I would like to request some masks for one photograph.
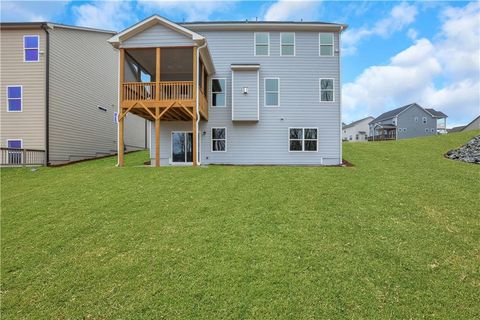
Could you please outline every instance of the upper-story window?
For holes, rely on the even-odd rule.
[[[264,84],[265,90],[265,106],[270,107],[277,107],[280,105],[279,92],[280,79],[278,78],[265,78],[265,86]]]
[[[323,102],[334,101],[334,80],[332,79],[320,79],[320,101]]]
[[[427,118],[426,117],[422,117],[422,123],[425,124],[427,123]]]
[[[212,106],[217,107],[225,107],[226,105],[226,79],[212,79]]]
[[[281,40],[281,56],[294,56],[295,54],[295,33],[282,33],[280,34]]]
[[[7,111],[10,112],[20,112],[22,111],[23,99],[23,90],[22,86],[7,86]]]
[[[419,118],[418,117],[414,117],[414,121],[417,122],[419,121]]]
[[[333,33],[320,33],[319,36],[319,55],[322,56],[333,56],[334,54],[334,37]]]
[[[24,45],[24,61],[27,62],[38,62],[39,60],[39,36],[37,35],[25,35],[23,39]]]
[[[259,32],[255,33],[255,55],[258,56],[269,56],[270,52],[269,44],[270,40],[270,37],[268,32]]]

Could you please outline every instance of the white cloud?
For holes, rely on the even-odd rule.
[[[407,31],[407,35],[410,39],[415,40],[416,40],[418,36],[418,32],[415,29],[411,28]]]
[[[387,17],[376,22],[373,27],[367,27],[347,29],[347,30],[342,36],[342,54],[347,55],[352,54],[356,52],[356,47],[359,42],[368,37],[375,36],[380,36],[385,38],[413,23],[418,12],[417,7],[414,5],[403,2],[392,8],[392,9]]]
[[[302,19],[305,21],[314,20],[318,17],[319,9],[321,2],[317,1],[293,0],[279,0],[270,6],[267,10],[264,16],[264,21],[279,21],[292,20],[297,21]]]
[[[131,2],[125,1],[100,1],[102,2],[87,3],[72,7],[73,13],[75,17],[75,23],[80,26],[119,31],[139,20],[133,12],[134,12]]]
[[[466,122],[480,113],[480,3],[471,3],[462,8],[447,8],[443,14],[443,23],[440,32],[435,36],[433,41],[424,38],[416,40],[414,44],[391,58],[389,64],[381,66],[372,66],[366,69],[354,81],[343,86],[344,120],[350,121],[365,113],[377,115],[389,109],[413,102],[417,102],[424,107],[433,107],[446,113],[452,123],[459,123]]]
[[[178,21],[191,21],[208,20],[212,19],[212,14],[220,12],[224,12],[230,9],[235,5],[235,1],[186,1],[179,0],[175,1],[153,0],[137,0],[138,4],[146,11],[154,12],[160,10],[159,14],[166,16],[173,17]]]
[[[0,1],[0,20],[3,22],[35,22],[52,21],[55,17],[64,13],[65,8],[69,1]]]

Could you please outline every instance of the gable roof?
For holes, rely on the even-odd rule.
[[[425,111],[426,111],[432,115],[433,117],[438,118],[447,118],[448,116],[442,112],[440,111],[438,111],[432,108],[426,108]]]
[[[203,41],[206,39],[201,35],[178,24],[171,21],[158,15],[153,15],[122,31],[118,33],[107,41],[116,47],[123,41],[153,26],[157,24],[161,24],[162,25],[192,38],[192,41]]]
[[[362,122],[369,119],[372,120],[375,118],[371,116],[368,117],[364,118],[353,122],[347,125],[344,124],[342,127],[342,129],[346,129],[354,126],[360,123],[361,122]]]
[[[46,27],[50,29],[59,28],[79,30],[84,31],[88,31],[102,33],[115,34],[117,31],[106,30],[86,27],[76,26],[57,23],[47,22],[2,22],[0,25],[0,29],[23,29],[42,28]]]
[[[348,24],[322,22],[318,21],[251,21],[246,20],[242,21],[207,21],[185,22],[180,25],[195,29],[198,28],[204,30],[208,29],[213,30],[263,30],[267,29],[290,30],[314,30],[318,31],[320,30],[343,31],[348,28]]]
[[[407,109],[415,105],[419,106],[415,103],[413,103],[388,111],[383,113],[379,116],[370,122],[371,123],[380,121],[392,118],[396,116]]]

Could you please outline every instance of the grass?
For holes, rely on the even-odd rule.
[[[479,295],[480,289],[480,166],[444,159],[443,153],[466,142],[479,131],[400,141],[344,145],[344,156],[355,167],[252,167],[212,166],[207,168],[171,167],[154,168],[136,167],[147,158],[144,152],[126,155],[127,167],[116,169],[114,157],[57,168],[41,168],[35,172],[25,169],[4,169],[1,173],[1,251],[2,319],[201,319],[420,318],[471,319],[480,317]]]

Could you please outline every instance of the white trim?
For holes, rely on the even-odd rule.
[[[281,31],[288,30],[311,31],[340,32],[348,28],[348,25],[344,24],[307,23],[305,22],[296,23],[274,22],[262,22],[248,21],[246,22],[237,22],[215,23],[182,23],[180,24],[188,28],[198,28],[202,30],[270,30]]]
[[[324,57],[331,57],[335,56],[335,36],[333,32],[319,32],[318,39],[318,52],[319,56]],[[321,45],[322,47],[321,39],[320,41],[322,33],[323,34],[331,34],[332,36],[332,45],[331,43],[332,49],[332,54],[330,55],[322,55],[321,52]],[[331,44],[322,44],[325,45],[326,46]]]
[[[260,94],[259,79],[260,78],[259,69],[257,71],[257,121],[259,121],[260,117],[260,103],[259,96]]]
[[[38,35],[24,35],[23,38],[23,62],[28,63],[35,63],[40,61],[40,36]],[[37,48],[32,47],[30,48],[26,48],[25,45],[25,38],[28,37],[36,37],[37,39]],[[37,60],[33,60],[29,61],[26,60],[26,50],[33,50],[35,49],[38,51]]]
[[[287,56],[285,57],[292,56],[296,56],[296,33],[294,32],[281,32],[280,35],[280,56]],[[282,35],[285,34],[293,34],[293,55],[283,55],[282,52],[282,45],[283,47],[282,39]],[[285,45],[289,45],[291,44],[287,44]]]
[[[231,114],[231,120],[234,121],[234,70],[232,70],[231,73],[231,106],[232,111]]]
[[[270,32],[254,32],[254,56],[270,56]],[[257,55],[256,48],[257,44],[256,37],[257,34],[267,34],[268,38],[267,47],[268,45],[268,54],[266,55]]]
[[[107,40],[110,43],[119,43],[152,26],[158,23],[184,34],[191,36],[193,41],[204,40],[205,38],[199,34],[169,20],[158,15],[154,15],[124,30]]]
[[[227,152],[227,137],[228,139],[227,132],[227,127],[212,127],[210,133],[211,133],[210,136],[211,152],[214,153],[223,153]],[[221,151],[218,150],[216,151],[213,150],[213,140],[225,140],[225,150]],[[214,139],[213,136],[213,130],[216,129],[224,129],[225,131],[225,139]]]
[[[317,127],[288,127],[288,137],[287,144],[288,152],[291,153],[318,153],[319,147],[319,128]],[[302,150],[290,150],[290,140],[301,140],[302,142]],[[305,139],[305,135],[304,133],[305,129],[316,129],[317,135],[316,139]],[[291,139],[290,136],[290,130],[292,129],[302,129],[302,139]],[[315,151],[309,150],[304,150],[304,144],[305,140],[310,141],[316,140],[316,149]]]
[[[334,103],[335,101],[335,94],[336,96],[335,90],[336,86],[335,85],[335,78],[319,78],[319,102],[322,103]],[[321,96],[322,91],[321,84],[321,80],[332,80],[332,90],[333,94],[332,96],[333,100],[331,101],[322,101],[322,94]]]
[[[216,108],[226,108],[227,106],[227,78],[211,78],[210,95],[210,103],[211,107]],[[221,92],[225,95],[224,104],[223,106],[214,106],[213,103],[213,94],[216,93],[220,93],[218,92],[214,92],[213,89],[213,80],[224,80],[225,82],[224,88],[224,92]],[[233,91],[233,88],[232,89]]]
[[[234,70],[256,70],[260,69],[260,65],[258,64],[249,64],[241,65],[231,64],[231,69]]]
[[[268,77],[264,78],[264,107],[266,107],[271,108],[269,107],[275,108],[280,107],[280,78],[278,77]],[[278,87],[277,89],[278,101],[277,105],[267,105],[266,102],[267,91],[266,88],[266,81],[269,80],[278,80]],[[272,93],[274,93],[274,91],[269,92]]]
[[[23,112],[23,85],[7,85],[6,88],[6,102],[7,112],[15,113],[22,112]],[[18,98],[9,98],[8,93],[8,89],[14,87],[20,87],[21,93],[20,101],[21,103],[21,109],[19,110],[9,110],[9,100],[18,100]]]

